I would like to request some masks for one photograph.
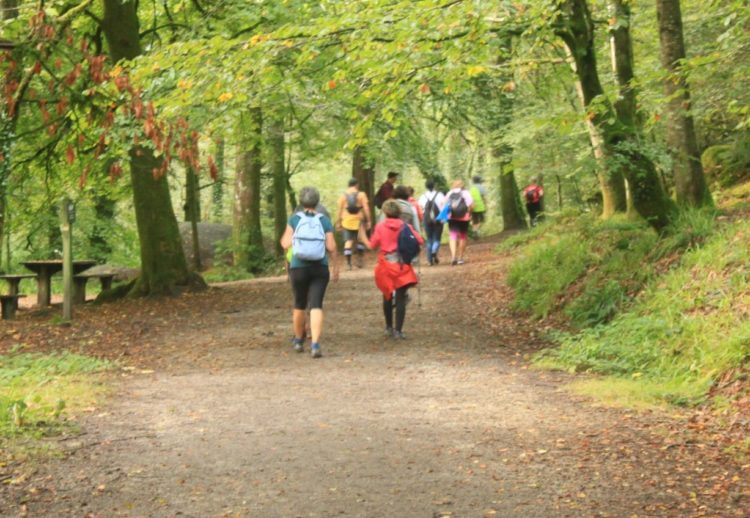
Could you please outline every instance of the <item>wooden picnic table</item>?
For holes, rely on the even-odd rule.
[[[74,291],[73,302],[76,304],[81,304],[85,303],[86,297],[86,285],[88,280],[96,278],[100,280],[102,291],[111,289],[113,281],[117,274],[115,271],[97,271],[99,272],[84,271],[84,272],[74,275]],[[92,270],[99,270],[96,268]]]
[[[34,278],[37,276],[33,274],[4,274],[0,275],[0,279],[4,280],[8,283],[9,289],[8,295],[18,295],[20,291],[19,286],[21,280],[26,279]]]
[[[55,259],[53,260],[39,260],[27,261],[22,263],[26,268],[34,272],[37,277],[37,284],[38,288],[37,295],[37,302],[38,306],[43,307],[49,306],[51,301],[51,276],[63,270],[63,263],[61,259]],[[75,260],[73,263],[73,275],[78,274],[95,265],[97,261],[91,260]]]

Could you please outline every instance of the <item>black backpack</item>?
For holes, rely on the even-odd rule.
[[[437,220],[437,216],[439,215],[440,211],[435,201],[439,193],[435,193],[432,199],[428,199],[425,205],[424,210],[423,223],[424,221],[425,226],[434,224]]]
[[[540,199],[538,186],[534,188],[527,190],[525,194],[526,198],[526,203],[529,204],[538,203]]]
[[[419,242],[408,224],[404,223],[399,233],[397,243],[397,250],[402,264],[410,264],[420,253],[420,247]]]
[[[358,196],[359,192],[355,192],[346,194],[346,200],[347,204],[346,209],[351,214],[358,214],[362,208],[357,205],[358,200]]]
[[[468,212],[468,207],[464,198],[461,192],[454,192],[449,196],[450,214],[450,219],[456,219],[463,218]]]

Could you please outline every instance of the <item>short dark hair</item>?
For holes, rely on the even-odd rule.
[[[474,175],[472,179],[473,183],[482,183],[482,177],[479,175]]]
[[[348,182],[348,187],[351,187],[358,186],[359,182],[357,178],[352,177]]]
[[[425,183],[425,187],[429,190],[433,190],[435,186],[435,181],[432,179],[428,179]]]
[[[408,200],[409,196],[410,198],[409,188],[405,186],[401,185],[399,185],[394,189],[393,193],[393,197],[396,199]]]
[[[400,176],[399,175],[399,173],[394,171],[389,171],[387,175],[388,180],[389,179],[392,178]]]

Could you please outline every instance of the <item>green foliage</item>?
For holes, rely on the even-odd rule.
[[[628,310],[619,314],[608,324],[585,329],[578,333],[561,336],[561,348],[545,352],[540,358],[541,362],[579,371],[587,371],[633,379],[642,378],[653,387],[658,387],[659,397],[674,404],[689,404],[699,402],[713,382],[726,370],[739,366],[750,357],[750,322],[746,317],[750,302],[750,250],[744,245],[750,237],[750,222],[731,223],[707,236],[702,247],[692,247],[683,255],[679,265],[660,277],[654,277]]]
[[[61,429],[66,424],[59,419],[66,408],[78,409],[93,402],[97,393],[101,392],[101,388],[90,375],[112,368],[112,363],[93,358],[65,352],[47,355],[12,351],[6,355],[0,355],[0,439],[17,436],[41,437]]]
[[[534,317],[545,317],[555,305],[560,294],[585,271],[589,258],[589,253],[586,244],[575,236],[570,234],[561,236],[551,236],[531,244],[525,249],[520,259],[515,261],[508,274],[508,283],[514,288],[516,295],[513,305],[516,310],[529,311]]]
[[[750,133],[744,131],[733,142],[709,147],[704,152],[701,159],[706,176],[708,181],[716,183],[721,187],[730,187],[750,178]]]

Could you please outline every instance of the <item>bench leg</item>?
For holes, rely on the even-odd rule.
[[[111,289],[113,281],[113,277],[103,277],[99,280],[101,280],[101,285],[102,291],[105,291]]]
[[[7,299],[2,301],[2,320],[11,320],[15,319],[16,312],[17,308],[17,299]]]
[[[73,304],[84,304],[86,295],[86,286],[87,280],[86,278],[78,279],[74,278]]]

